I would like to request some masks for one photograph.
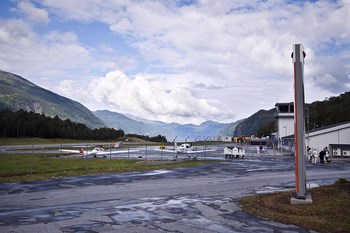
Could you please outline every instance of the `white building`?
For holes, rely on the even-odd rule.
[[[344,123],[333,125],[305,132],[305,145],[310,147],[318,152],[327,146],[332,156],[350,156],[350,122]],[[278,135],[277,135],[279,147],[290,150],[294,151],[294,106],[293,102],[289,103],[276,103],[275,107],[277,111],[276,117],[278,126]]]
[[[276,103],[275,107],[276,107],[277,112],[275,117],[277,120],[278,129],[277,132],[278,146],[280,147],[282,142],[282,138],[290,135],[294,135],[294,106],[293,102],[289,103]]]
[[[306,141],[306,145],[319,151],[326,147],[328,148],[332,156],[350,156],[350,122],[346,122],[348,123],[343,123],[330,126],[310,131],[305,134]]]

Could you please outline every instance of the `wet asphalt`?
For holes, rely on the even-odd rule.
[[[216,163],[192,167],[131,173],[76,177],[19,183],[0,183],[0,232],[153,232],[289,232],[314,232],[311,230],[258,218],[242,211],[239,206],[239,199],[244,196],[278,191],[295,190],[295,161],[293,157],[287,156],[282,156],[271,151],[266,151],[261,155],[254,153],[247,154],[245,159],[220,160]],[[329,164],[307,164],[307,184],[309,188],[333,183],[338,178],[350,178],[350,159],[338,159]]]

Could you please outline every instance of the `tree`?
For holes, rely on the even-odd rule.
[[[270,122],[270,123],[262,125],[259,128],[257,134],[258,137],[267,136],[272,136],[270,135],[276,131],[276,121],[274,120]]]
[[[15,137],[19,138],[24,137],[58,138],[83,139],[108,140],[114,140],[124,136],[124,131],[111,128],[90,129],[84,124],[71,122],[69,119],[63,121],[57,115],[53,118],[47,117],[43,114],[39,114],[22,110],[15,112],[6,109],[0,111],[0,137]]]

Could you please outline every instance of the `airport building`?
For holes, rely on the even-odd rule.
[[[314,150],[314,149],[318,152],[326,147],[329,149],[331,156],[336,157],[340,156],[343,157],[350,157],[350,122],[333,125],[316,129],[315,130],[307,131],[307,127],[306,125],[305,140],[305,144]],[[278,147],[287,150],[294,151],[294,107],[293,102],[289,103],[278,103],[275,105],[277,112],[276,116],[278,127],[277,137],[278,141]]]
[[[348,123],[343,123],[321,128],[307,132],[305,136],[306,138],[306,145],[308,145],[312,148],[314,148],[318,151],[322,150],[324,147],[328,147],[330,153],[333,157],[340,156],[344,157],[349,156],[350,158],[350,122],[346,122]]]
[[[281,138],[289,135],[294,134],[294,103],[292,102],[290,103],[276,103],[275,107],[276,107],[277,112],[275,117],[277,118],[278,126],[278,136],[280,140]]]

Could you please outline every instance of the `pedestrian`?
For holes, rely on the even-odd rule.
[[[310,147],[308,145],[307,148],[307,158],[309,161],[310,163],[312,159],[312,151]]]
[[[325,149],[326,155],[326,162],[328,163],[332,162],[331,161],[329,154],[329,151],[327,147],[325,147],[326,151]]]
[[[317,162],[317,152],[315,148],[312,155],[312,163],[316,164]]]
[[[319,155],[320,159],[320,163],[324,163],[324,159],[326,154],[325,149],[324,147],[324,149],[320,151]]]

